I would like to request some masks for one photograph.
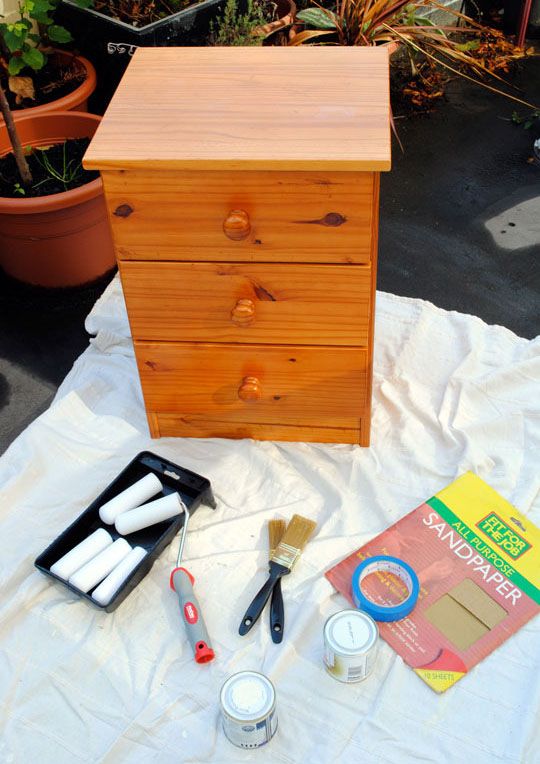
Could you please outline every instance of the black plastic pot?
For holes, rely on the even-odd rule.
[[[194,46],[207,44],[211,22],[218,18],[225,5],[226,0],[205,0],[170,16],[141,27],[135,27],[127,23],[116,20],[92,9],[83,9],[68,0],[61,0],[55,15],[56,22],[68,28],[74,39],[74,48],[91,60],[97,70],[98,84],[94,97],[90,104],[90,109],[103,114],[125,70],[136,47]]]

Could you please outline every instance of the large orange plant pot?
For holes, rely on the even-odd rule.
[[[101,179],[97,179],[70,191],[37,198],[12,198],[0,197],[0,266],[6,273],[24,282],[47,287],[55,287],[79,285],[95,279],[114,267],[115,259]],[[46,146],[72,138],[92,137],[101,118],[87,113],[60,112],[37,116],[16,117],[15,123],[23,146]],[[0,128],[0,157],[12,151],[6,129],[3,124]]]
[[[55,57],[61,62],[66,63],[75,57],[78,64],[85,71],[85,78],[78,87],[64,97],[57,99],[45,104],[18,110],[14,110],[13,114],[18,117],[35,116],[53,112],[64,111],[79,111],[83,112],[87,110],[88,100],[96,88],[97,81],[95,68],[89,60],[81,56],[76,56],[72,53],[66,51],[56,50],[50,55]],[[0,114],[0,126],[4,126],[4,121]]]

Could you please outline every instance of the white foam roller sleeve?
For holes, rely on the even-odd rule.
[[[136,545],[129,553],[109,574],[92,593],[92,598],[101,605],[105,606],[109,604],[118,590],[134,569],[145,556],[147,552],[144,548]]]
[[[131,551],[131,545],[124,539],[118,539],[72,575],[69,579],[69,583],[83,592],[87,592],[102,581]]]
[[[132,533],[168,519],[177,515],[183,511],[183,507],[178,493],[174,492],[142,506],[119,515],[116,519],[115,523],[116,529],[120,534],[124,535]]]
[[[113,544],[113,540],[111,535],[106,529],[100,528],[94,532],[73,548],[50,567],[50,572],[67,581],[77,570],[78,570],[107,547]]]
[[[163,486],[161,482],[154,473],[150,473],[142,478],[109,501],[102,505],[99,511],[100,518],[105,523],[110,524],[114,524],[116,517],[122,513],[139,506],[162,490]]]

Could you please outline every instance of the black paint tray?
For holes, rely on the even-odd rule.
[[[148,553],[125,581],[109,604],[103,607],[93,600],[90,592],[84,593],[49,571],[50,567],[59,559],[98,528],[105,528],[115,540],[120,537],[114,526],[103,523],[99,516],[99,507],[150,472],[155,473],[165,488],[152,499],[177,491],[192,514],[202,502],[215,509],[215,502],[209,480],[150,452],[140,452],[79,517],[36,558],[35,565],[39,570],[55,579],[75,593],[90,602],[95,607],[108,612],[114,611],[150,570],[155,560],[183,526],[185,519],[185,513],[131,534],[127,537],[131,545],[144,547]]]

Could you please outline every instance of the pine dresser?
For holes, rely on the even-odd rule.
[[[385,47],[270,47],[138,48],[85,156],[85,167],[101,170],[151,436],[217,437],[369,444],[380,172],[390,169],[389,66]]]

